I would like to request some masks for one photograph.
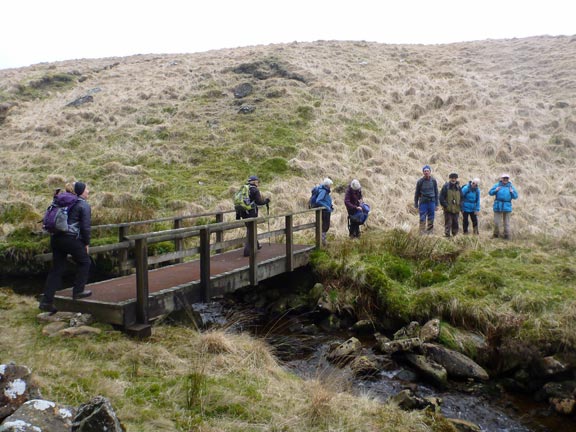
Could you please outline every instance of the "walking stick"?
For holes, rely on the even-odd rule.
[[[270,222],[269,215],[270,217],[269,208],[269,203],[266,203],[267,215],[268,233],[268,239],[269,245],[271,245],[270,228]]]

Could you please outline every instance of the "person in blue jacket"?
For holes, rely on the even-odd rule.
[[[510,239],[510,219],[512,211],[512,200],[513,200],[518,198],[518,193],[511,183],[509,174],[503,173],[500,177],[500,181],[493,186],[489,191],[489,195],[496,197],[493,205],[494,217],[494,228],[493,237],[498,238],[502,233],[504,239]]]
[[[480,178],[474,178],[461,188],[461,193],[462,197],[461,202],[461,210],[463,214],[463,234],[469,234],[469,218],[472,222],[473,233],[477,236],[479,234],[478,219],[478,214],[481,208],[480,201],[480,190],[479,186],[480,182]]]
[[[323,207],[322,214],[322,241],[323,245],[327,245],[327,238],[326,240],[327,232],[330,227],[330,222],[331,214],[333,210],[333,204],[331,194],[331,186],[333,182],[330,178],[325,177],[320,185],[317,197],[315,203],[319,207]]]

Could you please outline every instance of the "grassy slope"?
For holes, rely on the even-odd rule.
[[[155,325],[152,338],[145,342],[136,342],[107,327],[98,325],[104,332],[99,336],[87,338],[49,338],[41,335],[41,327],[36,320],[33,300],[0,289],[0,343],[2,353],[0,364],[11,361],[29,366],[45,398],[76,406],[99,394],[108,397],[128,431],[293,431],[351,431],[392,430],[400,432],[454,431],[446,422],[430,413],[405,412],[392,405],[384,405],[368,396],[354,397],[346,392],[348,378],[335,374],[303,382],[281,369],[264,343],[245,336],[217,332],[199,333],[183,326]]]
[[[576,115],[575,45],[570,37],[542,37],[429,46],[403,46],[347,42],[324,42],[251,47],[185,55],[150,55],[111,59],[69,61],[0,71],[0,102],[12,106],[0,128],[0,206],[4,210],[0,222],[5,236],[23,222],[33,228],[54,187],[75,178],[90,182],[96,223],[158,214],[230,207],[230,191],[254,171],[263,177],[263,188],[272,198],[276,213],[303,207],[311,186],[328,174],[341,186],[358,176],[373,210],[372,224],[381,227],[414,226],[414,217],[410,212],[414,184],[424,163],[431,163],[440,182],[452,171],[459,172],[463,181],[479,175],[484,199],[483,228],[490,228],[490,200],[487,191],[502,171],[508,171],[521,194],[515,208],[514,225],[518,233],[549,233],[560,236],[573,234],[576,220],[576,187],[571,173],[576,152]],[[268,73],[275,62],[285,74],[264,79],[232,70],[239,65],[261,61],[269,62],[259,69]],[[336,193],[335,233],[346,229],[341,195]],[[246,82],[253,84],[255,93],[242,100],[234,98],[232,88]],[[77,107],[65,107],[67,103],[91,92],[94,102]],[[238,114],[241,102],[256,106],[253,114]]]

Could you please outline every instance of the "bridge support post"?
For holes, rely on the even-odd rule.
[[[181,238],[175,238],[174,241],[174,247],[176,252],[181,252],[184,248],[184,240]],[[178,218],[173,220],[173,229],[177,229],[182,228],[182,224],[183,220],[180,218]],[[184,259],[180,258],[175,260],[174,259],[174,263],[182,263]]]
[[[136,325],[127,327],[126,331],[129,335],[140,338],[150,337],[151,333],[151,327],[149,323],[149,303],[148,298],[149,294],[148,275],[147,239],[143,238],[135,241],[136,281],[137,288],[136,303]]]
[[[286,248],[286,272],[291,272],[294,270],[293,239],[293,215],[285,215],[285,226]]]
[[[118,253],[119,275],[124,275],[128,274],[128,269],[126,268],[126,264],[128,260],[128,249],[120,249]],[[120,226],[118,229],[118,240],[120,243],[124,241],[126,236],[128,235],[129,230],[129,226]]]
[[[316,249],[320,249],[322,245],[322,211],[320,210],[316,210],[315,214],[316,218],[315,237],[315,245]]]
[[[247,227],[248,242],[249,252],[249,277],[251,286],[255,286],[258,284],[256,254],[257,250],[258,239],[257,238],[257,224],[256,220],[252,220],[246,223]]]
[[[210,297],[210,237],[211,233],[209,228],[204,228],[200,230],[200,281],[202,297],[204,302],[209,301]]]
[[[224,231],[220,230],[216,232],[216,242],[219,243],[223,242],[224,238]],[[216,223],[222,223],[224,220],[224,214],[221,212],[217,213],[216,212],[216,217],[215,219]],[[216,249],[215,253],[221,253],[224,251],[221,249]]]

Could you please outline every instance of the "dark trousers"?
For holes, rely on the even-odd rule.
[[[329,230],[330,226],[331,212],[325,211],[327,210],[322,210],[321,216],[322,218],[322,232],[325,233]]]
[[[348,221],[349,237],[352,238],[359,238],[360,236],[360,224],[357,223],[353,221],[348,216]]]
[[[86,246],[78,239],[72,236],[64,235],[53,235],[50,239],[53,257],[52,266],[46,281],[42,303],[49,304],[53,303],[55,292],[62,289],[62,277],[67,265],[67,256],[71,255],[77,267],[75,277],[73,289],[73,294],[77,294],[83,291],[89,277],[91,262],[90,258],[86,250]]]
[[[452,213],[445,211],[444,214],[444,220],[445,236],[449,237],[450,235],[454,236],[458,234],[459,228],[459,213]]]
[[[463,233],[466,234],[468,233],[469,223],[469,217],[470,217],[474,231],[475,232],[477,231],[478,225],[478,218],[475,212],[463,212]]]

